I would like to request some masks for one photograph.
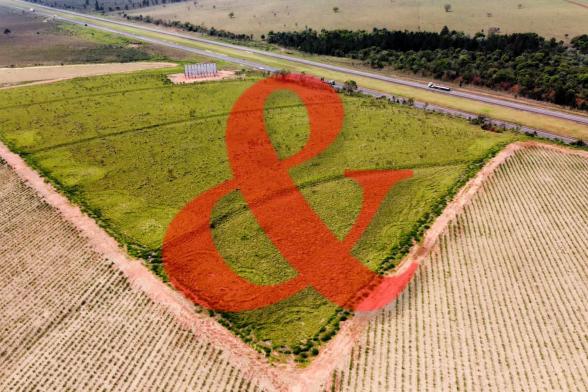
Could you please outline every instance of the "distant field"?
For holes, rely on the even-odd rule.
[[[179,60],[196,58],[195,56],[176,50],[130,40],[108,33],[85,29],[69,23],[59,22],[27,12],[17,10],[0,5],[0,67],[13,67],[86,63],[125,62],[157,59],[161,60],[171,58]],[[5,34],[7,28],[10,32]]]
[[[242,373],[239,362],[232,361],[229,353],[176,321],[164,306],[156,303],[143,292],[132,287],[125,276],[113,266],[113,261],[95,250],[87,239],[55,209],[46,203],[5,164],[0,162],[0,257],[2,264],[0,271],[0,390],[18,392],[35,390],[78,391],[88,390],[133,391],[157,390],[161,391],[202,390],[261,391],[261,387]]]
[[[339,0],[299,0],[295,2],[280,0],[201,0],[196,3],[191,2],[163,5],[128,12],[137,15],[141,14],[164,19],[187,21],[239,33],[255,34],[256,39],[270,31],[300,30],[306,27],[331,29],[340,28],[370,30],[374,27],[385,27],[391,29],[398,29],[438,31],[445,25],[453,29],[474,33],[481,30],[487,31],[489,27],[499,27],[502,32],[536,32],[549,38],[565,39],[585,33],[588,9],[564,0],[499,0],[490,2],[479,0]],[[444,4],[451,4],[451,12],[445,12]],[[579,4],[588,3],[584,0],[575,0]],[[332,10],[338,6],[338,13]],[[235,17],[228,17],[232,11]]]
[[[588,293],[588,233],[586,229],[588,222],[588,188],[585,180],[588,175],[588,155],[578,156],[544,148],[527,148],[517,153],[500,166],[440,238],[438,247],[422,265],[409,287],[396,302],[374,316],[348,358],[344,359],[332,376],[327,391],[468,391],[473,390],[496,391],[584,391],[588,390],[588,360],[586,356],[588,329],[585,300]]]
[[[149,69],[153,69],[169,67],[176,67],[176,63],[148,62],[135,62],[131,63],[84,64],[33,67],[13,68],[0,68],[0,86],[20,85],[27,83],[47,82],[61,80],[83,77],[95,76],[108,74],[130,72]]]
[[[0,137],[50,178],[74,200],[82,204],[120,240],[131,245],[131,251],[138,248],[158,253],[167,225],[184,204],[200,193],[231,177],[224,140],[227,115],[234,101],[255,79],[173,86],[165,78],[163,70],[129,75],[114,75],[4,91],[0,108]],[[342,176],[344,169],[414,168],[414,177],[396,186],[383,204],[378,214],[353,252],[371,268],[376,267],[422,225],[455,186],[474,170],[470,165],[488,154],[489,150],[514,139],[515,135],[489,133],[462,121],[360,97],[344,98],[346,112],[345,126],[337,142],[317,158],[292,170],[291,174],[312,206],[337,236],[342,237],[352,225],[361,203],[360,187]],[[292,277],[294,272],[265,236],[237,193],[232,193],[217,205],[213,214],[215,240],[222,254],[240,274],[256,283],[266,284]],[[255,342],[271,342],[277,349],[285,351],[315,336],[335,312],[334,306],[309,288],[286,301],[264,309],[226,317],[249,339]],[[279,154],[285,156],[294,153],[304,144],[308,132],[305,111],[297,99],[289,94],[276,94],[267,104],[266,122]],[[161,272],[160,265],[154,265],[155,270]]]

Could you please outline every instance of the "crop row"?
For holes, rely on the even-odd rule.
[[[528,148],[517,153],[498,168],[468,206],[450,225],[433,254],[424,262],[412,283],[398,301],[375,315],[348,360],[333,373],[325,390],[351,391],[482,390],[490,391],[541,390],[584,391],[588,389],[588,326],[585,321],[585,299],[588,294],[588,229],[588,185],[585,180],[588,175],[588,160],[582,157],[541,148]]]
[[[111,262],[92,250],[86,238],[19,180],[6,165],[0,165],[0,258],[3,262],[0,279],[0,390],[20,391],[39,390],[106,390],[113,391],[164,390],[259,391],[259,387],[244,377],[238,366],[231,362],[227,353],[183,327],[161,306],[153,302],[143,293],[131,288],[122,273],[115,269]]]

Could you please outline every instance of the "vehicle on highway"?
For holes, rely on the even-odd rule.
[[[336,85],[336,81],[334,80],[328,80],[323,77],[321,77],[321,81],[331,86],[335,86]]]
[[[431,82],[429,82],[427,86],[432,89],[435,89],[445,91],[451,91],[451,88],[444,86],[435,84]]]

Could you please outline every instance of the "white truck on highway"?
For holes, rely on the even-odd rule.
[[[449,87],[444,86],[435,84],[433,82],[429,82],[427,86],[432,89],[442,90],[443,91],[451,91],[451,88]]]

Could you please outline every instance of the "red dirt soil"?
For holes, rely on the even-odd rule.
[[[588,4],[581,3],[576,1],[570,0],[565,0],[569,3],[577,5],[584,8],[588,8]]]

